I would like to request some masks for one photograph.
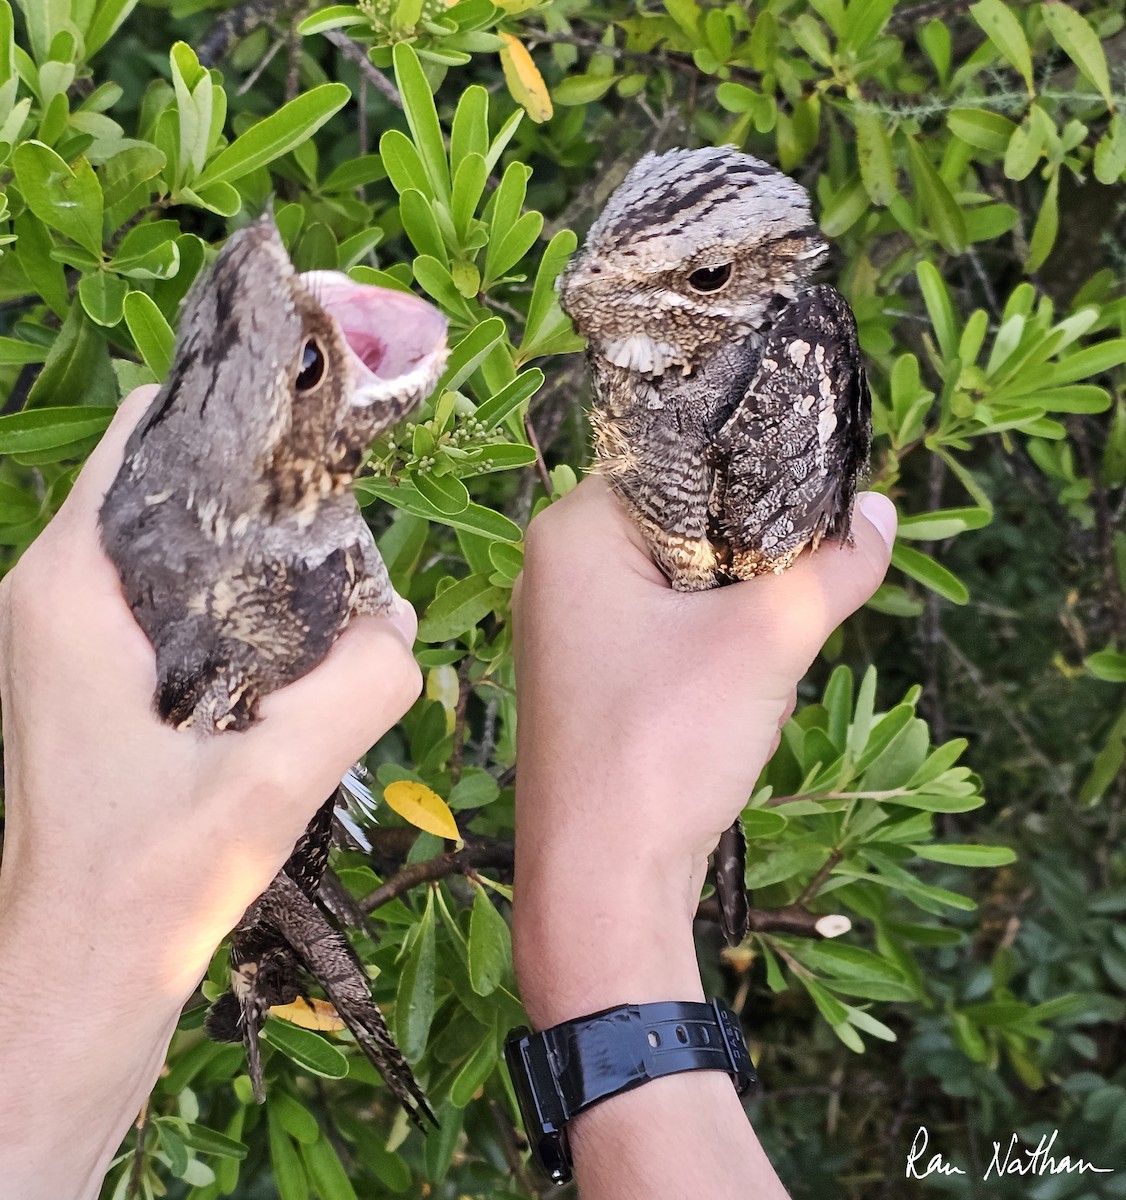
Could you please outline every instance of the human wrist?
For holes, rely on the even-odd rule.
[[[522,996],[532,1022],[538,1029],[619,1004],[704,998],[692,932],[691,880],[674,881],[660,871],[643,869],[635,862],[615,864],[591,855],[577,868],[540,860],[523,870],[518,849],[514,919],[514,955]]]

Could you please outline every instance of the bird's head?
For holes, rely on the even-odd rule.
[[[308,516],[324,493],[346,486],[371,439],[400,420],[432,388],[446,357],[446,321],[434,307],[412,295],[358,284],[338,271],[296,272],[270,216],[233,235],[186,299],[172,369],[159,395],[131,439],[126,462],[136,459],[148,474],[172,480],[189,475],[193,492],[250,515],[286,508]]]
[[[794,297],[827,249],[811,216],[808,194],[801,186],[771,166],[727,146],[644,155],[615,192],[560,281],[561,304],[596,352],[619,366],[655,377],[671,369],[689,370],[701,349],[760,330],[778,307]]]

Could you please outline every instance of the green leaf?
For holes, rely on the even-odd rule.
[[[998,867],[1014,863],[1017,857],[1014,851],[1008,847],[942,843],[938,844],[910,845],[910,849],[921,857],[930,861],[952,865],[976,867]]]
[[[468,955],[469,976],[474,990],[478,995],[485,996],[492,994],[505,977],[511,964],[511,936],[508,925],[491,901],[484,889],[478,885],[475,894],[470,923]]]
[[[432,93],[413,47],[400,41],[393,49],[393,59],[396,78],[403,101],[404,110],[414,143],[435,195],[447,201],[450,196],[450,181],[444,143]]]
[[[748,865],[746,873],[746,887],[759,888],[811,874],[823,865],[829,853],[829,849],[820,845],[782,845],[772,852],[769,858],[760,863]]]
[[[863,980],[879,979],[901,984],[905,983],[905,976],[894,963],[866,948],[836,941],[804,942],[793,950],[794,956],[805,965],[824,975],[837,978]]]
[[[453,639],[470,629],[491,612],[506,607],[507,595],[505,591],[492,585],[483,575],[471,575],[446,588],[432,601],[419,624],[418,637],[423,642],[441,642]]]
[[[1034,93],[1031,53],[1027,39],[1017,18],[1003,0],[979,0],[976,4],[971,5],[969,11],[995,48],[1014,67],[1024,80],[1029,96]]]
[[[835,1027],[846,1023],[847,1011],[844,1005],[833,997],[829,991],[814,979],[803,976],[798,977],[810,995],[819,1011],[826,1021]]]
[[[74,241],[100,259],[102,252],[102,231],[103,199],[101,187],[92,167],[85,158],[80,158],[72,169],[55,151],[38,141],[31,140],[22,143],[13,151],[12,162],[20,189],[30,209],[41,221]]]
[[[1104,681],[1118,683],[1126,682],[1126,654],[1117,652],[1108,649],[1091,654],[1086,661],[1086,668],[1097,678]]]
[[[246,1144],[209,1128],[195,1123],[186,1123],[184,1142],[188,1147],[201,1153],[238,1161],[247,1157],[248,1149]]]
[[[309,1200],[308,1182],[297,1151],[286,1132],[274,1106],[274,1096],[270,1095],[267,1109],[267,1123],[270,1158],[274,1182],[280,1200]]]
[[[407,136],[398,130],[387,130],[380,139],[380,157],[392,184],[400,195],[411,189],[419,191],[430,200],[434,200],[436,193],[416,148]]]
[[[475,419],[481,423],[487,431],[499,425],[515,412],[535,394],[543,384],[545,377],[542,371],[537,368],[531,368],[522,372],[511,382],[477,408],[474,414]]]
[[[444,265],[449,267],[449,255],[430,202],[422,192],[411,188],[403,193],[400,200],[400,214],[404,229],[418,253],[432,256]]]
[[[990,523],[992,513],[978,506],[956,509],[940,510],[899,518],[898,536],[917,541],[932,541],[943,540],[969,530],[982,528]]]
[[[949,188],[915,138],[908,138],[908,147],[911,159],[911,173],[931,229],[944,249],[953,254],[960,254],[967,248],[968,239],[964,215]]]
[[[489,1029],[478,1045],[460,1069],[450,1088],[450,1103],[459,1108],[464,1108],[469,1103],[491,1074],[498,1060],[498,1050],[496,1037],[493,1030]]]
[[[953,305],[948,290],[937,269],[930,262],[922,261],[916,266],[916,274],[928,313],[942,357],[948,362],[953,361],[957,356],[960,335]]]
[[[385,480],[361,479],[353,485],[362,505],[377,498],[390,503],[408,513],[499,541],[520,542],[524,536],[520,527],[502,514],[473,503],[456,515],[442,513],[426,500],[412,484],[405,481],[394,483]]]
[[[970,145],[997,154],[1004,154],[1017,127],[1012,121],[998,113],[983,109],[955,109],[947,114],[947,123],[952,133]]]
[[[747,841],[775,839],[789,823],[786,817],[781,812],[762,808],[750,808],[743,811],[740,817]]]
[[[463,245],[469,234],[472,221],[486,184],[488,172],[483,154],[475,153],[464,155],[457,167],[454,177],[452,190],[451,213],[456,234]]]
[[[311,1146],[300,1146],[300,1154],[306,1168],[309,1180],[320,1200],[357,1200],[356,1193],[332,1144],[323,1136]]]
[[[81,304],[76,302],[72,306],[28,395],[26,408],[37,408],[43,405],[83,404],[96,399],[117,401],[116,387],[109,366],[104,337],[99,330],[86,316]]]
[[[450,161],[455,173],[469,155],[479,155],[484,161],[489,149],[488,122],[489,98],[487,90],[479,84],[473,84],[465,89],[460,96],[452,123],[450,137]]]
[[[141,291],[130,291],[124,300],[124,317],[133,341],[146,364],[158,379],[163,379],[170,368],[173,356],[175,337],[170,326],[151,297]]]
[[[1033,273],[1043,265],[1055,244],[1059,226],[1059,209],[1058,204],[1059,182],[1059,171],[1052,173],[1029,243],[1028,254],[1024,264],[1026,272]]]
[[[425,1049],[435,1009],[435,977],[436,959],[433,897],[431,892],[428,896],[426,909],[416,929],[412,944],[399,978],[394,1015],[398,1044],[405,1058],[412,1062],[417,1061]]]
[[[912,548],[897,543],[893,549],[892,558],[893,565],[949,601],[956,604],[965,604],[969,598],[968,589],[955,575],[930,557]]]
[[[136,6],[138,0],[100,0],[94,8],[94,15],[84,34],[86,58],[90,59],[101,47],[105,45]]]
[[[415,485],[421,495],[443,516],[455,516],[463,512],[470,506],[469,492],[461,480],[451,475],[438,475],[420,472],[413,476]]]
[[[49,347],[26,341],[18,338],[0,337],[0,366],[21,365],[31,363],[41,363],[45,361],[48,355]]]
[[[302,144],[350,99],[350,91],[344,84],[335,82],[322,84],[297,97],[251,127],[211,160],[195,182],[196,193],[210,184],[237,180]]]
[[[553,87],[551,95],[554,103],[561,107],[580,106],[600,100],[615,82],[615,76],[598,76],[587,74],[580,74],[566,77]]]
[[[298,23],[297,29],[302,37],[332,29],[367,24],[367,17],[353,5],[335,4],[319,10],[308,16]]]
[[[543,215],[538,212],[526,212],[512,226],[499,235],[495,227],[488,248],[486,262],[486,287],[505,275],[527,254],[537,239],[543,227]]]
[[[327,1078],[339,1079],[346,1077],[348,1070],[347,1059],[342,1052],[317,1033],[272,1017],[267,1017],[261,1036],[265,1041],[310,1073]]]
[[[435,395],[446,391],[456,391],[469,379],[497,345],[504,341],[507,336],[507,327],[501,317],[491,317],[474,326],[452,349],[445,369],[435,389]]]
[[[89,317],[98,324],[107,327],[113,327],[121,321],[124,310],[124,300],[129,289],[126,281],[119,276],[105,271],[97,271],[80,278],[78,285],[78,293],[83,308]]]
[[[857,151],[861,177],[868,196],[875,205],[887,206],[898,192],[894,160],[885,118],[874,112],[859,110],[856,116]]]
[[[41,508],[40,503],[34,494],[10,483],[0,481],[0,525],[23,524],[38,518]]]
[[[1097,144],[1094,156],[1094,173],[1099,182],[1109,185],[1119,180],[1126,169],[1126,122],[1121,113],[1115,113],[1111,120],[1106,131]]]
[[[1052,0],[1041,5],[1040,9],[1048,28],[1057,42],[1080,70],[1094,85],[1110,109],[1114,107],[1106,56],[1098,35],[1083,16],[1061,0]]]
[[[312,1144],[320,1135],[319,1127],[316,1117],[292,1095],[279,1088],[272,1091],[268,1098],[268,1112],[277,1118],[286,1132],[296,1140],[304,1144]]]
[[[827,200],[821,215],[821,229],[827,238],[838,238],[846,232],[868,211],[869,197],[859,172],[851,178],[843,187]]]

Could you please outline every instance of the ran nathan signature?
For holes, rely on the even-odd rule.
[[[1017,1135],[1013,1133],[1007,1145],[996,1141],[992,1142],[992,1156],[982,1178],[986,1180],[1008,1176],[1034,1176],[1093,1173],[1113,1173],[1114,1168],[1099,1167],[1083,1159],[1069,1155],[1052,1155],[1059,1131],[1053,1130],[1050,1136],[1042,1136],[1035,1148],[1021,1143]],[[931,1175],[966,1175],[968,1171],[947,1161],[940,1152],[928,1155],[929,1134],[927,1128],[920,1125],[906,1157],[906,1178],[924,1179]]]

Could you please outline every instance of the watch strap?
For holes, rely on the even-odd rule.
[[[563,1023],[535,1034],[525,1029],[515,1031],[506,1044],[505,1053],[537,1158],[553,1178],[563,1181],[570,1176],[565,1127],[569,1120],[601,1101],[666,1075],[696,1070],[718,1070],[731,1075],[740,1095],[757,1080],[737,1017],[720,1001],[704,1002],[663,1002],[618,1006]]]

